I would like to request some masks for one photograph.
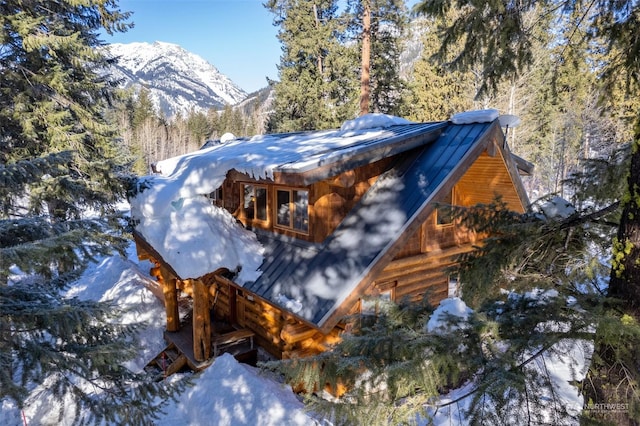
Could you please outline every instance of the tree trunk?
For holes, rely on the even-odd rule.
[[[595,337],[596,344],[588,377],[583,381],[585,401],[592,401],[596,404],[618,403],[622,407],[628,408],[617,411],[584,411],[589,419],[608,424],[636,424],[633,419],[633,412],[628,409],[639,402],[635,388],[640,370],[640,361],[637,356],[638,339],[626,330],[608,330],[604,327],[598,330]],[[640,148],[640,115],[634,138],[629,175],[627,181],[627,196],[623,197],[622,204],[623,209],[618,232],[613,244],[612,263],[609,286],[609,296],[617,298],[621,301],[622,312],[616,311],[616,315],[633,315],[637,319],[640,315]]]
[[[369,112],[370,94],[370,61],[371,39],[371,9],[370,0],[364,0],[363,3],[364,7],[363,16],[362,52],[361,88],[360,105],[360,116],[364,115]]]
[[[640,117],[638,117],[636,125],[629,176],[627,182],[627,196],[623,198],[623,209],[617,236],[614,242],[611,274],[609,288],[609,295],[620,299],[633,312],[637,314],[640,307]]]

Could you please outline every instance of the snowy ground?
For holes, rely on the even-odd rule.
[[[326,420],[318,421],[311,416],[289,388],[263,375],[255,368],[239,363],[230,355],[222,355],[210,367],[195,378],[193,387],[186,390],[178,403],[170,403],[165,406],[165,414],[156,424],[162,425],[330,425]],[[92,266],[78,282],[69,290],[69,294],[83,299],[104,300],[118,298],[120,308],[132,308],[123,320],[129,323],[146,322],[148,327],[140,334],[141,349],[139,357],[128,364],[130,369],[139,370],[166,346],[161,335],[165,326],[164,309],[161,303],[145,286],[154,281],[148,274],[150,264],[146,262],[138,264],[132,247],[128,260],[117,256],[107,258]],[[0,424],[8,426],[33,425],[72,425],[71,400],[56,400],[43,385],[33,391],[22,412],[16,406],[5,400],[0,402]],[[544,368],[550,371],[562,401],[575,412],[579,412],[582,402],[581,395],[568,382],[584,372],[586,354],[583,346],[572,342],[565,343],[576,347],[566,359],[550,358],[542,359]],[[466,425],[465,412],[470,398],[463,398],[457,402],[432,412],[436,425]],[[452,298],[444,301],[427,327],[431,330],[437,327],[443,312],[465,317],[470,312],[460,299]],[[473,387],[471,383],[442,397],[442,403],[453,401],[466,394]],[[62,423],[57,420],[60,409],[66,410]],[[428,424],[426,420],[420,420],[420,424]]]

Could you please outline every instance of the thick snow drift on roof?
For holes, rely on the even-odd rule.
[[[401,118],[378,114],[371,114],[353,122],[348,131],[334,130],[292,134],[255,136],[249,139],[236,139],[188,154],[161,161],[156,164],[156,170],[161,174],[141,178],[139,184],[141,191],[130,201],[133,217],[138,223],[136,229],[173,268],[181,278],[196,278],[222,267],[234,270],[240,266],[242,271],[236,281],[240,284],[253,280],[260,274],[257,270],[262,262],[262,248],[253,233],[244,230],[229,213],[212,205],[204,196],[211,193],[221,186],[228,171],[234,169],[255,178],[271,179],[278,166],[285,164],[293,164],[312,157],[320,164],[337,149],[345,149],[374,137],[385,136],[384,128],[396,124],[411,123]]]
[[[450,121],[454,124],[465,124],[478,123],[491,122],[498,118],[499,114],[498,110],[494,109],[487,109],[483,110],[479,110],[467,111],[455,114],[451,117]]]
[[[170,209],[163,215],[144,218],[138,228],[145,238],[174,269],[181,278],[198,278],[221,267],[241,271],[236,280],[240,284],[255,280],[259,275],[258,268],[262,262],[262,247],[253,233],[244,229],[236,223],[235,218],[225,210],[212,205],[210,200],[202,196],[169,201]]]
[[[366,129],[385,128],[396,125],[411,124],[412,122],[403,118],[379,113],[370,113],[351,120],[345,121],[341,127],[340,130],[344,132],[366,130]]]

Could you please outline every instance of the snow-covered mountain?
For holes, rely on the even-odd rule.
[[[108,48],[111,54],[118,58],[118,63],[111,72],[115,78],[122,80],[125,87],[133,86],[137,92],[142,86],[149,90],[152,99],[158,109],[167,117],[172,117],[179,113],[186,113],[193,109],[202,111],[212,108],[222,108],[225,104],[233,105],[245,99],[247,95],[244,91],[214,66],[199,56],[186,50],[178,45],[157,41],[153,43],[110,44]]]

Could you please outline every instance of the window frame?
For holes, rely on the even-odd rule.
[[[286,230],[305,235],[310,235],[309,193],[311,192],[307,188],[285,187],[274,187],[273,201],[273,213],[274,217],[273,224],[274,228]],[[306,192],[306,211],[303,217],[303,223],[306,218],[306,229],[295,228],[295,222],[296,212],[297,206],[294,197],[294,192]],[[278,199],[278,191],[288,192],[289,196],[288,206],[289,204],[289,225],[279,223],[279,209],[280,205]]]
[[[224,207],[224,193],[223,186],[220,186],[208,195],[208,198],[211,199],[213,204],[219,207]]]
[[[448,219],[451,221],[440,223],[440,213],[438,208],[436,206],[435,211],[435,222],[436,228],[443,228],[450,227],[455,225],[455,221],[451,215]],[[446,198],[450,198],[450,202],[446,202],[446,199],[440,203],[447,204],[451,206],[455,206],[456,198],[455,187],[453,187]]]
[[[240,198],[241,196],[240,205],[243,212],[243,216],[247,222],[262,224],[265,226],[269,223],[269,193],[267,185],[247,182],[241,183]],[[256,190],[259,189],[264,189],[264,219],[258,218],[258,212],[259,214]],[[251,187],[253,192],[252,198],[254,199],[253,206],[253,216],[251,217],[247,214],[249,210],[246,205],[246,188]]]
[[[360,298],[360,314],[364,316],[372,316],[376,317],[382,313],[383,313],[382,302],[395,302],[395,288],[387,288],[389,289],[382,290],[377,294],[378,295]]]

